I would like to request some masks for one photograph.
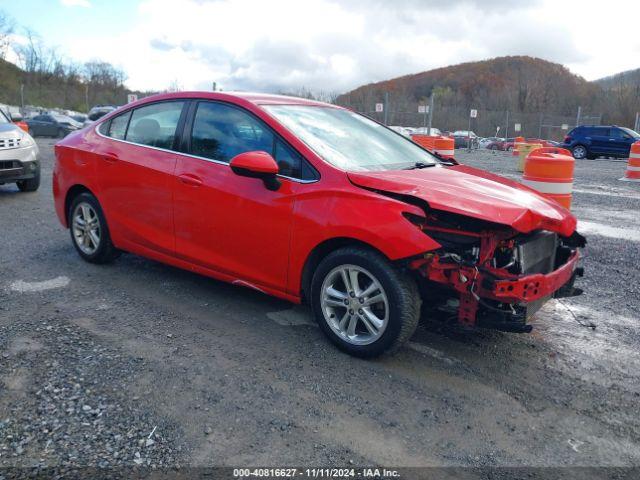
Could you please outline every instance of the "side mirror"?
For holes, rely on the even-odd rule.
[[[280,182],[277,177],[279,169],[278,165],[271,155],[263,151],[252,151],[239,154],[231,159],[230,166],[233,172],[238,175],[253,178],[257,178],[262,179],[267,189],[274,191],[280,187]]]
[[[11,113],[10,115],[12,123],[13,122],[19,122],[23,120],[23,116],[21,114],[17,113]]]

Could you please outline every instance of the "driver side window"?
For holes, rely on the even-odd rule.
[[[275,135],[268,126],[247,112],[235,107],[215,102],[200,102],[197,107],[191,132],[190,153],[197,156],[227,163],[238,154],[253,151],[263,151],[272,155],[278,164],[280,175],[298,179],[311,180],[316,178],[315,171],[298,153]]]
[[[264,151],[273,154],[274,135],[265,126],[248,114],[236,108],[219,103],[201,102],[197,107],[191,134],[191,154],[227,163],[238,154],[250,151]]]

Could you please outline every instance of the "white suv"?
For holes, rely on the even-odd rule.
[[[32,137],[26,132],[10,121],[4,112],[0,109],[0,185],[7,183],[16,183],[19,189],[24,192],[35,191],[40,187],[40,165],[38,161],[38,148]]]

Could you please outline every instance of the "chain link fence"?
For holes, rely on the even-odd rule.
[[[602,120],[602,115],[598,113],[582,112],[571,115],[563,115],[542,112],[536,113],[501,110],[473,109],[477,112],[475,118],[471,118],[471,109],[452,106],[440,105],[436,102],[433,109],[431,126],[445,132],[453,132],[461,130],[470,130],[480,137],[490,137],[494,136],[506,138],[520,136],[561,141],[568,132],[577,125],[600,125]],[[357,111],[387,125],[417,128],[429,126],[428,113],[419,113],[417,103],[413,112],[409,111],[405,108],[396,108],[392,101],[385,105],[381,99],[376,112],[376,102],[368,108],[353,108]]]

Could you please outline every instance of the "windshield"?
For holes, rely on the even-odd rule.
[[[8,118],[6,114],[1,110],[0,111],[0,124],[4,124],[11,123]]]
[[[316,153],[330,164],[347,171],[362,170],[388,170],[405,168],[419,163],[429,165],[437,164],[435,158],[410,140],[363,116],[347,110],[329,107],[294,105],[270,105],[264,107]]]

